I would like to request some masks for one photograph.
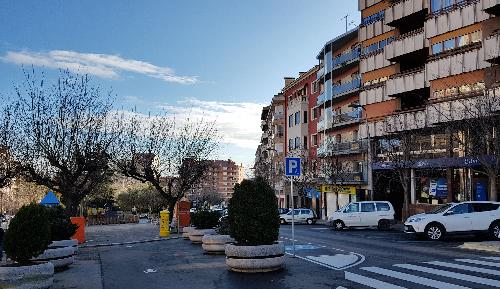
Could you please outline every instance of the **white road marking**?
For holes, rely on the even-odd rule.
[[[467,271],[489,274],[491,275],[500,276],[500,271],[496,270],[488,269],[477,267],[471,266],[452,263],[436,261],[432,261],[434,262],[424,262],[428,264],[435,265],[445,267],[462,270]]]
[[[330,255],[310,256],[306,256],[306,258],[338,269],[344,269],[354,264],[356,264],[362,259],[358,256],[353,254],[337,254],[332,256]]]
[[[489,266],[496,267],[500,267],[500,263],[490,262],[477,260],[469,259],[455,259],[455,261],[470,263],[475,264]]]
[[[144,271],[143,272],[147,274],[151,273],[155,273],[158,271],[155,269],[148,269]]]
[[[405,287],[403,287],[384,282],[379,280],[370,278],[360,275],[345,271],[345,279],[353,282],[373,288],[378,289],[408,289]]]
[[[482,257],[480,258],[486,259],[498,261],[500,261],[500,257]]]
[[[346,289],[348,288],[341,286],[339,286],[335,289]]]
[[[438,269],[408,264],[395,264],[394,266],[406,269],[427,273],[459,280],[467,281],[480,284],[496,287],[500,287],[500,281],[495,280],[491,279],[474,276],[442,270],[438,270]]]
[[[329,228],[320,227],[318,228],[309,228],[312,230],[328,230]]]
[[[426,278],[413,275],[396,271],[381,268],[377,267],[363,267],[361,269],[366,271],[383,275],[410,282],[426,286],[441,289],[445,288],[448,289],[470,289],[472,288],[457,285],[449,283]]]

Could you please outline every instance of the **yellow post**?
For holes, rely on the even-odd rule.
[[[159,236],[162,237],[168,237],[170,232],[169,231],[169,212],[166,210],[164,210],[160,212],[160,231]]]

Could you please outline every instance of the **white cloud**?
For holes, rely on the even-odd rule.
[[[124,72],[141,74],[160,79],[167,82],[173,82],[183,84],[193,84],[198,82],[198,76],[180,76],[176,75],[173,69],[168,67],[162,67],[146,62],[132,59],[128,59],[115,55],[88,53],[81,53],[73,51],[57,50],[53,50],[48,52],[12,51],[8,51],[4,56],[0,57],[3,61],[12,63],[39,66],[58,69],[68,69],[75,72],[82,72],[105,78],[117,78]]]

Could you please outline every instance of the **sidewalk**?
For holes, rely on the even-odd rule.
[[[101,266],[99,252],[94,248],[79,248],[78,255],[75,256],[75,262],[66,270],[55,273],[53,289],[69,289],[73,288],[84,289],[103,289],[102,282]]]
[[[458,248],[464,249],[475,250],[493,252],[500,253],[500,241],[485,241],[481,242],[466,242],[462,245]]]

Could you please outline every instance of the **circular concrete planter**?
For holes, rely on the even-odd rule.
[[[196,228],[193,227],[183,227],[182,236],[184,239],[188,240],[189,238],[189,232],[194,229]]]
[[[246,272],[250,273],[274,271],[283,268],[285,248],[283,243],[276,243],[271,245],[249,246],[240,246],[232,244],[227,244],[225,249],[226,259],[226,263],[230,270],[238,272]]]
[[[53,264],[55,269],[61,269],[66,267],[70,265],[74,262],[74,257],[75,249],[72,247],[62,247],[58,248],[51,248],[47,249],[40,255],[33,259],[35,261],[47,261]]]
[[[48,261],[44,263],[36,264],[28,266],[8,267],[0,267],[0,284],[2,284],[2,288],[37,289],[48,288],[53,285],[54,265]]]
[[[204,235],[202,239],[202,247],[206,253],[211,254],[224,254],[225,250],[226,244],[234,242],[234,239],[232,238],[228,235]]]
[[[52,241],[52,242],[48,247],[49,249],[56,248],[69,247],[73,247],[75,250],[75,254],[78,250],[78,240],[74,239],[68,239],[70,240],[66,240]]]
[[[198,244],[202,243],[202,237],[205,235],[211,235],[215,234],[215,230],[213,229],[192,229],[189,233],[189,239],[190,239],[192,243]]]

